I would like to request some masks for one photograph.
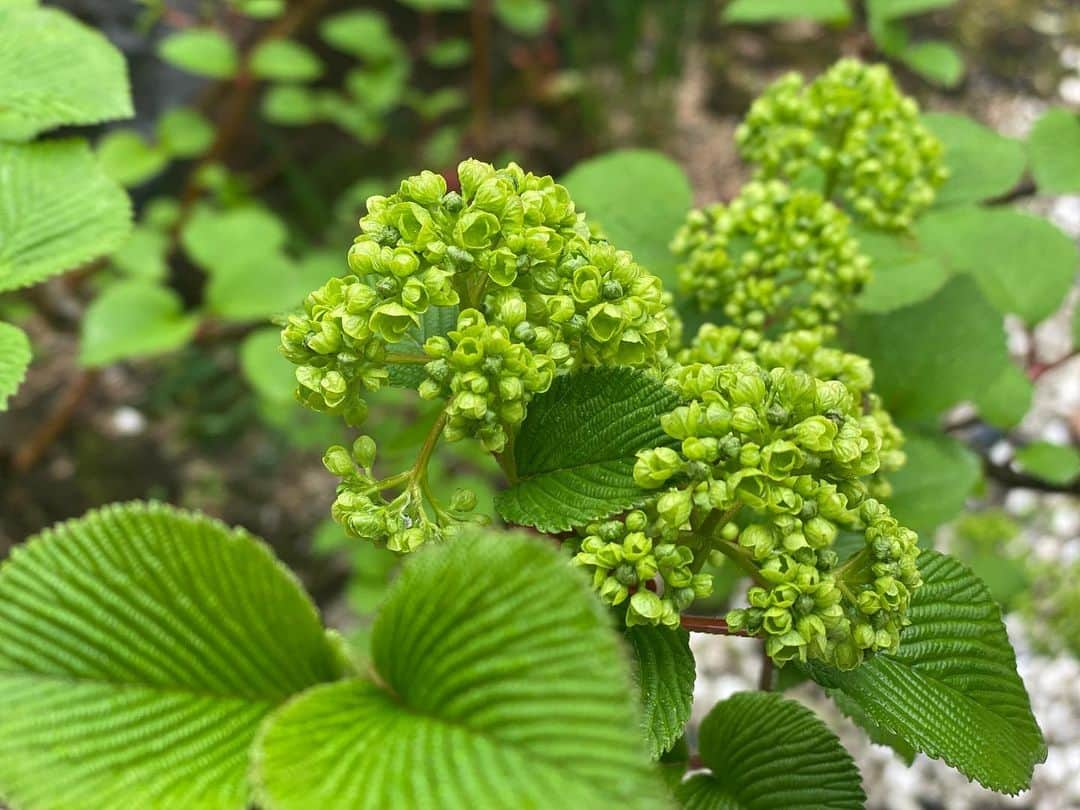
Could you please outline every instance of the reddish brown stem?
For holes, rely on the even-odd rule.
[[[691,632],[744,637],[753,637],[748,632],[741,630],[732,630],[725,619],[713,616],[706,616],[683,614],[681,618],[681,624],[683,628]]]
[[[55,403],[52,410],[22,446],[17,449],[12,458],[12,468],[17,473],[24,473],[34,466],[57,437],[63,433],[77,409],[80,402],[92,387],[97,377],[97,371],[84,370],[78,373],[69,383],[66,389]]]

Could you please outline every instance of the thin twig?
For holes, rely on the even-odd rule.
[[[725,619],[714,616],[683,614],[681,618],[681,626],[690,632],[743,637],[753,637],[747,631],[731,629]]]
[[[762,660],[758,688],[762,691],[772,691],[774,687],[774,674],[775,672],[773,660],[767,653],[764,644],[762,646]]]
[[[91,370],[83,370],[73,377],[62,395],[54,404],[53,409],[22,446],[17,449],[12,458],[12,469],[18,473],[24,473],[35,465],[58,436],[64,431],[85,395],[89,392],[97,378],[98,372]]]
[[[1051,362],[1043,363],[1037,361],[1030,364],[1027,370],[1029,380],[1033,381],[1037,380],[1045,374],[1054,370],[1080,356],[1080,349],[1074,349],[1065,355]]]

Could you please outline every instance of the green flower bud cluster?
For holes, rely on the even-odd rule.
[[[681,262],[677,269],[680,292],[691,296],[702,311],[719,310],[732,324],[764,330],[778,319],[792,328],[812,328],[835,323],[850,306],[855,296],[870,279],[870,262],[849,232],[849,218],[815,191],[793,189],[778,180],[749,183],[729,205],[718,204],[691,212],[670,246]]]
[[[425,470],[409,471],[379,481],[375,478],[372,470],[376,454],[376,444],[370,436],[359,436],[350,450],[340,446],[332,446],[324,453],[323,464],[330,472],[342,479],[337,488],[337,495],[331,509],[332,516],[350,535],[399,552],[411,552],[427,542],[454,536],[471,517],[468,513],[476,506],[476,494],[466,490],[459,490],[453,497],[449,508],[444,508],[432,497],[427,485]],[[383,493],[392,489],[399,493],[387,499]]]
[[[593,586],[605,604],[623,609],[626,626],[643,624],[679,627],[679,613],[696,600],[712,593],[712,575],[698,572],[692,548],[678,543],[678,534],[666,530],[654,503],[648,511],[633,510],[621,518],[590,524],[579,530],[579,536],[567,541],[575,565],[583,567],[591,573]]]
[[[787,74],[772,85],[755,101],[735,137],[742,156],[756,166],[756,179],[780,178],[793,183],[822,182],[826,197],[837,195],[854,215],[875,227],[902,230],[910,227],[914,218],[933,202],[937,189],[948,175],[942,160],[943,145],[919,120],[918,105],[898,89],[888,68],[882,65],[867,66],[854,59],[843,59],[808,85],[798,73]]]
[[[820,330],[799,330],[782,334],[773,340],[763,339],[760,333],[753,330],[705,324],[700,329],[689,347],[681,350],[676,356],[677,364],[707,363],[713,365],[753,362],[765,369],[782,368],[806,373],[819,380],[841,382],[850,392],[854,401],[861,404],[862,416],[871,418],[877,423],[883,440],[879,454],[880,467],[866,482],[872,496],[881,499],[891,496],[891,488],[884,474],[900,469],[906,461],[903,433],[895,423],[878,395],[872,392],[874,378],[869,359],[824,344],[827,333]]]
[[[872,498],[865,479],[879,470],[885,440],[878,420],[864,413],[862,399],[837,379],[824,380],[779,365],[767,371],[752,361],[725,365],[698,363],[673,367],[667,380],[685,403],[661,417],[661,425],[673,444],[639,452],[633,473],[638,486],[655,490],[656,532],[662,537],[674,536],[721,551],[742,566],[757,581],[747,609],[733,611],[727,620],[735,627],[766,637],[768,653],[777,661],[817,659],[846,668],[855,666],[867,651],[896,648],[911,591],[920,584],[914,562],[918,552],[915,534],[899,526],[880,503]],[[841,567],[833,546],[840,530],[863,533],[864,549]]]

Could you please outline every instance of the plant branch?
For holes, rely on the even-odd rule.
[[[690,632],[718,635],[745,637],[749,638],[754,636],[743,630],[732,630],[725,619],[718,617],[687,614],[680,616],[682,628]]]
[[[51,444],[61,435],[73,416],[84,396],[92,389],[99,372],[91,370],[83,370],[72,379],[45,419],[12,456],[12,467],[16,473],[25,473],[37,463]]]

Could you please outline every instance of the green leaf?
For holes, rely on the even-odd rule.
[[[1023,471],[1050,483],[1062,486],[1068,485],[1080,476],[1080,450],[1072,446],[1054,444],[1044,441],[1035,441],[1017,450],[1015,456],[1016,461]]]
[[[635,671],[643,711],[642,724],[651,757],[658,759],[681,738],[690,716],[696,675],[695,660],[689,646],[689,633],[684,630],[644,625],[640,625],[626,630],[626,638],[630,645],[636,665]]]
[[[888,409],[897,417],[910,418],[935,416],[958,402],[973,399],[977,392],[993,384],[1009,362],[1001,316],[990,305],[970,278],[961,276],[951,280],[929,299],[882,315],[861,315],[855,320],[851,333],[853,350],[871,359],[875,374],[875,389],[883,398]]]
[[[1074,281],[1080,255],[1072,240],[1047,220],[1012,209],[960,206],[931,212],[919,220],[915,228],[923,249],[936,255],[955,271],[969,273],[1000,312],[1018,315],[1033,326],[1058,310]]]
[[[269,122],[284,126],[304,126],[319,120],[321,116],[314,93],[306,87],[294,85],[275,85],[270,87],[264,96],[262,106],[262,113]]]
[[[195,208],[181,235],[183,247],[192,260],[209,272],[215,271],[243,261],[248,254],[261,256],[279,251],[285,244],[288,232],[280,219],[264,207],[253,205],[219,211],[207,205],[200,205]]]
[[[899,470],[887,476],[893,487],[893,494],[887,500],[896,518],[903,524],[919,533],[924,545],[930,545],[936,528],[957,516],[963,510],[966,500],[982,476],[979,458],[962,443],[944,434],[907,428],[904,449],[908,458],[907,463]]]
[[[899,736],[879,727],[866,714],[861,705],[841,691],[831,690],[830,695],[838,707],[851,721],[864,730],[871,741],[876,744],[890,747],[905,764],[910,766],[913,762],[918,751]],[[794,667],[785,667],[781,671],[796,671]]]
[[[255,750],[255,776],[262,805],[277,810],[355,810],[359,808],[469,810],[480,807],[548,807],[556,800],[560,807],[664,808],[666,803],[640,737],[627,661],[606,611],[556,550],[530,537],[491,534],[466,536],[412,555],[392,588],[372,631],[372,663],[377,683],[358,680],[313,689],[287,705],[265,727]]]
[[[625,368],[595,368],[557,378],[549,390],[532,401],[514,444],[517,479],[512,487],[496,496],[496,510],[509,523],[532,526],[544,532],[560,532],[641,504],[652,494],[637,487],[632,475],[637,451],[671,442],[659,423],[659,417],[679,404],[675,393],[658,381],[640,372]]]
[[[1028,140],[1028,152],[1030,157],[1032,173],[1039,191],[1045,194],[1064,194],[1080,192],[1080,116],[1066,109],[1054,108],[1045,112],[1034,125]]]
[[[15,808],[114,808],[240,810],[249,805],[249,751],[262,719],[291,695],[338,676],[338,665],[313,605],[293,577],[260,541],[211,519],[152,503],[109,506],[44,532],[16,549],[0,569],[0,794]]]
[[[242,14],[255,19],[271,19],[279,16],[284,12],[286,5],[286,0],[236,0],[233,4]]]
[[[285,359],[280,350],[281,343],[280,330],[275,327],[268,327],[251,333],[241,343],[239,353],[240,367],[244,376],[253,389],[262,397],[273,402],[292,402],[295,385],[291,364]]]
[[[422,12],[453,11],[462,11],[467,10],[470,6],[470,0],[398,0],[404,5]]]
[[[131,207],[125,192],[105,175],[86,143],[78,138],[21,145],[0,145],[0,260],[0,292],[19,289],[85,263],[120,246],[131,231]]]
[[[500,23],[519,35],[530,37],[542,33],[547,26],[551,13],[551,8],[547,0],[495,0],[493,10]]]
[[[87,309],[81,324],[80,363],[86,366],[103,366],[121,360],[167,353],[183,346],[191,339],[198,325],[198,316],[184,313],[182,302],[176,292],[147,281],[134,279],[114,283],[98,296]]]
[[[457,37],[436,42],[425,51],[425,58],[433,67],[445,69],[460,67],[469,61],[471,54],[471,45],[469,40],[461,37]]]
[[[193,109],[184,107],[176,107],[163,114],[157,123],[156,133],[162,149],[171,157],[181,159],[197,157],[210,148],[215,135],[213,126],[202,114]]]
[[[741,692],[715,705],[701,724],[699,746],[702,761],[711,769],[710,773],[693,776],[675,791],[685,810],[861,810],[866,800],[856,766],[837,738],[814,713],[799,703],[768,692]]]
[[[933,551],[923,551],[918,562],[925,583],[913,593],[909,615],[912,624],[904,629],[897,654],[878,654],[853,671],[841,672],[814,664],[809,669],[815,680],[830,689],[838,689],[859,704],[873,723],[903,738],[919,751],[943,761],[992,790],[1014,794],[1029,787],[1034,766],[1046,758],[1046,746],[1032,714],[1029,699],[1016,670],[1016,661],[997,607],[983,583],[957,560]]]
[[[1003,367],[1000,373],[993,383],[975,393],[974,400],[981,418],[989,424],[1003,430],[1008,430],[1016,426],[1030,410],[1034,394],[1034,385],[1024,372],[1012,362]]]
[[[364,60],[376,63],[401,59],[401,46],[391,30],[386,17],[379,12],[365,9],[342,12],[323,19],[319,27],[320,36],[331,47]]]
[[[124,273],[132,277],[150,281],[163,281],[168,273],[167,255],[169,247],[169,238],[167,234],[143,224],[135,228],[128,239],[111,257],[112,263]]]
[[[209,310],[223,319],[240,322],[265,320],[275,315],[297,308],[310,291],[296,262],[280,252],[253,252],[238,258],[236,262],[228,265],[214,265],[210,270],[210,276],[206,291],[206,303]]]
[[[172,33],[165,37],[158,46],[158,56],[175,67],[199,76],[218,79],[225,79],[233,77],[238,69],[239,61],[235,46],[224,34],[217,30],[209,28],[194,28]]]
[[[855,233],[862,251],[873,261],[873,275],[857,300],[860,311],[879,313],[888,312],[929,298],[945,284],[948,275],[945,267],[939,259],[920,251],[915,243],[908,238],[870,229],[856,228]]]
[[[157,175],[167,166],[168,156],[165,151],[149,143],[136,130],[126,129],[116,129],[107,133],[97,144],[97,154],[103,170],[111,179],[126,187],[132,187],[142,184]]]
[[[391,346],[389,351],[420,356],[424,354],[423,346],[427,339],[438,336],[444,336],[451,330],[456,328],[459,311],[459,306],[441,307],[431,306],[421,317],[420,326],[411,328],[405,339]],[[427,377],[424,363],[394,363],[388,365],[389,376],[387,382],[391,386],[413,389],[417,388]]]
[[[32,357],[30,342],[25,332],[21,329],[11,324],[0,322],[0,412],[7,409],[9,399],[18,389],[24,378]]]
[[[965,70],[963,58],[955,48],[946,42],[934,40],[928,40],[907,45],[895,56],[910,69],[929,81],[947,88],[955,87],[962,80]]]
[[[578,164],[560,181],[568,188],[578,208],[601,225],[607,238],[619,249],[629,250],[638,262],[663,280],[666,286],[674,287],[676,262],[668,247],[669,241],[681,225],[692,204],[692,193],[690,183],[681,167],[669,158],[654,151],[630,149],[611,152]]]
[[[847,23],[851,17],[851,12],[847,0],[803,0],[795,4],[788,0],[733,0],[725,7],[722,18],[725,22],[740,24],[753,24],[805,19],[829,23]]]
[[[23,8],[0,8],[0,116],[0,140],[28,140],[42,132],[59,126],[84,125],[131,117],[133,112],[127,71],[123,56],[104,36],[58,9],[29,7]]]
[[[868,0],[868,9],[869,13],[884,20],[888,20],[920,14],[954,5],[957,0]]]
[[[256,77],[269,80],[302,82],[315,80],[323,74],[323,66],[321,60],[310,48],[297,42],[286,39],[269,39],[257,46],[251,56],[250,69]]]
[[[950,175],[938,192],[934,204],[941,206],[978,202],[1005,194],[1015,187],[1023,175],[1026,163],[1026,156],[1023,145],[1017,140],[1005,137],[965,116],[945,113],[930,113],[922,116],[923,124],[945,144],[945,162]]]

